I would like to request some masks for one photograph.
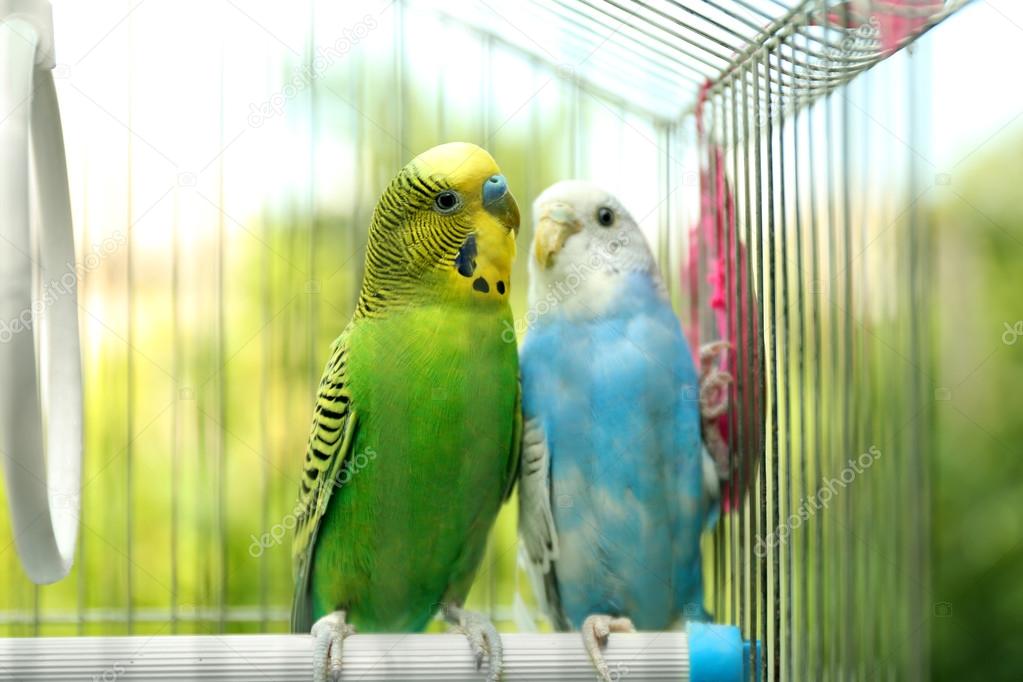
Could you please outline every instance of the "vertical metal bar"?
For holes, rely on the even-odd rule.
[[[19,582],[23,579],[13,567],[13,562],[18,560],[12,554],[8,553],[4,558],[4,569],[0,578],[7,584],[7,592],[1,595],[6,598],[6,602],[12,610],[20,609],[21,605],[17,598],[23,594],[23,590],[18,590]],[[3,632],[3,636],[16,636],[18,634],[17,624],[12,621],[6,624],[0,632]]]
[[[707,181],[706,174],[709,170],[705,137],[705,131],[700,129],[704,124],[707,106],[704,104],[699,124],[695,126],[694,137],[694,145],[696,149],[699,203],[700,213],[698,217],[697,229],[692,237],[691,250],[695,249],[695,264],[694,289],[690,294],[690,317],[693,328],[700,332],[696,335],[702,339],[707,338],[707,329],[713,324],[705,301],[707,297],[702,295],[704,286],[707,281],[708,265],[708,249],[707,240],[702,237],[703,210],[710,210],[704,204],[703,195],[706,189],[704,185]]]
[[[719,115],[717,103],[711,98],[707,98],[704,109],[704,122],[703,149],[701,153],[705,159],[711,199],[710,203],[711,223],[717,241],[720,215],[718,206],[721,199],[717,181],[718,165],[714,154],[717,138],[715,133],[716,123]],[[714,529],[711,538],[711,554],[713,591],[712,595],[714,600],[713,613],[717,617],[722,608],[720,584],[724,577],[721,565],[723,556],[720,552],[722,547],[720,525]],[[707,296],[701,296],[706,319],[711,320],[706,326],[700,325],[700,341],[721,338],[710,302],[713,285],[706,290]],[[708,239],[701,239],[709,258],[712,256]],[[701,206],[700,217],[701,223],[703,218],[701,188]],[[665,158],[666,168],[670,169],[670,162]],[[665,235],[665,241],[670,240],[670,235]],[[673,124],[669,127],[673,130],[677,127]],[[710,283],[705,278],[701,283]],[[698,229],[702,229],[702,225],[698,224]]]
[[[891,437],[893,425],[900,422],[891,405],[890,375],[885,369],[879,335],[874,335],[872,361],[877,409],[885,417],[877,420],[875,433],[882,452],[886,455],[873,465],[877,470],[872,476],[878,485],[871,505],[875,519],[888,520],[896,518],[891,500],[899,492],[887,486],[896,481],[891,468],[893,463]],[[877,675],[884,679],[891,677],[894,638],[893,617],[887,614],[878,614],[878,654]],[[895,216],[886,209],[892,204],[888,192],[881,192],[885,209],[879,211],[877,247],[887,251],[893,234],[890,226]],[[879,310],[891,310],[891,288],[889,280],[895,268],[887,266],[878,271],[877,297]],[[873,562],[873,572],[879,576],[880,598],[886,603],[896,603],[897,597],[892,586],[892,571],[884,569],[882,564],[875,558]],[[873,522],[870,527],[881,530],[881,545],[885,556],[897,556],[894,524]],[[890,90],[891,70],[881,70],[883,80],[878,86],[884,93]],[[888,322],[882,317],[879,323],[882,332],[888,334]],[[882,100],[882,116],[890,107],[886,100]]]
[[[661,153],[658,157],[658,185],[665,198],[658,207],[657,246],[657,252],[656,256],[659,269],[663,276],[667,276],[669,264],[668,243],[669,221],[671,202],[670,169],[667,157]],[[666,124],[659,124],[656,129],[656,146],[660,151],[669,147],[672,136],[673,126]],[[579,117],[574,127],[576,132],[581,130],[581,117]],[[579,146],[577,142],[576,149],[579,155]],[[578,165],[575,177],[579,174]]]
[[[534,200],[538,194],[542,182],[539,178],[543,166],[539,162],[538,154],[527,154],[527,167],[528,171],[526,179],[526,206],[531,207]],[[540,149],[540,114],[536,96],[529,99],[529,149]],[[536,85],[540,79],[540,62],[535,58],[531,58],[529,62],[530,68],[530,88],[532,92],[537,92],[540,88]]]
[[[736,328],[733,323],[738,299],[738,289],[735,284],[735,262],[732,257],[735,241],[733,223],[730,218],[729,183],[727,168],[727,120],[728,112],[726,104],[727,91],[721,91],[714,99],[714,134],[712,138],[716,170],[714,180],[715,191],[718,195],[714,205],[723,209],[723,215],[718,216],[719,234],[719,253],[724,265],[725,290],[724,297],[726,315],[724,339],[734,344],[736,338]],[[731,570],[731,525],[723,519],[718,523],[716,544],[720,547],[718,563],[720,575],[716,589],[720,594],[720,605],[715,615],[720,620],[727,622],[727,614],[731,606],[731,581],[734,574]],[[730,465],[734,458],[738,423],[735,390],[736,377],[727,389],[730,403],[726,419],[728,430],[728,461]],[[726,351],[726,358],[735,359],[737,350],[733,348]],[[738,375],[733,362],[731,367],[732,375]],[[726,503],[723,497],[721,503]]]
[[[309,396],[316,396],[322,368],[317,347],[319,332],[319,306],[323,284],[318,279],[317,250],[319,245],[318,238],[317,153],[319,122],[317,78],[313,77],[316,46],[316,0],[308,0],[308,24],[306,30],[304,69],[309,79],[308,109],[307,168],[307,188],[308,236],[306,260],[308,279],[306,287],[306,315],[307,319],[306,350],[306,363]]]
[[[308,0],[308,21],[304,70],[309,78],[308,115],[309,128],[307,154],[308,171],[307,198],[307,208],[309,216],[309,226],[307,262],[309,284],[307,290],[307,367],[310,390],[314,396],[317,389],[322,369],[320,365],[316,342],[319,330],[319,307],[321,284],[317,278],[318,270],[317,263],[318,235],[317,150],[319,126],[318,93],[314,71],[314,58],[316,47],[316,0]]]
[[[813,331],[813,433],[813,476],[816,483],[815,495],[822,479],[822,452],[824,445],[821,428],[823,395],[821,345],[822,338],[820,312],[821,304],[820,239],[821,224],[817,206],[817,194],[822,183],[818,180],[816,169],[817,148],[814,131],[819,119],[816,101],[810,101],[807,117],[807,135],[809,190],[811,274],[812,290],[810,327]],[[823,657],[824,603],[823,527],[825,519],[817,518],[813,524],[814,534],[814,558],[812,563],[814,579],[814,610],[813,627],[809,629],[812,634],[813,646],[813,655],[807,657],[804,679],[824,679]]]
[[[930,477],[924,452],[925,442],[924,422],[929,425],[929,407],[924,406],[924,374],[915,364],[910,366],[911,382],[912,445],[910,449],[912,466],[912,484],[921,494],[912,497],[913,546],[910,575],[918,576],[910,592],[908,607],[911,618],[910,652],[914,663],[912,679],[925,679],[929,669],[926,659],[928,632],[928,614],[924,613],[928,576],[928,533],[927,509]],[[921,244],[926,235],[916,202],[910,207],[909,222],[909,261],[908,276],[910,308],[910,345],[912,358],[925,358],[923,336],[921,332],[923,316],[927,314],[926,282],[921,278],[925,271],[922,259],[924,248]],[[919,55],[913,55],[907,60],[910,149],[918,148],[923,137],[921,112],[927,110],[929,103],[922,102],[926,84],[921,76],[923,69],[918,65]],[[920,188],[920,162],[915,155],[909,154],[909,197],[918,197]],[[918,627],[915,622],[916,618],[921,620]]]
[[[768,253],[768,265],[765,273],[771,302],[770,308],[771,382],[770,396],[771,437],[770,478],[764,482],[766,520],[760,537],[764,537],[780,528],[779,507],[780,466],[779,445],[779,379],[778,372],[779,352],[777,280],[778,267],[776,255],[777,232],[775,211],[773,110],[771,88],[772,81],[770,51],[766,49],[761,53],[765,76],[764,104],[766,168],[766,238]],[[770,550],[770,566],[765,565],[764,574],[770,580],[765,587],[765,625],[767,644],[767,670],[765,679],[777,681],[780,677],[779,644],[779,633],[781,625],[780,568],[781,547]]]
[[[800,122],[803,115],[799,100],[800,93],[798,80],[792,92],[791,106],[793,113],[792,137],[793,153],[793,185],[797,287],[797,329],[796,334],[799,384],[798,409],[799,433],[799,472],[798,496],[792,497],[801,506],[809,493],[807,463],[809,449],[807,443],[806,403],[810,395],[806,372],[805,277],[806,269],[803,244],[803,200],[801,189],[803,178],[801,173]],[[809,563],[808,558],[809,524],[805,523],[800,538],[799,584],[797,590],[799,606],[797,618],[798,627],[790,620],[790,628],[798,632],[795,644],[797,655],[793,657],[789,673],[793,679],[808,679],[804,664],[808,659],[808,614],[809,592],[808,583]],[[790,553],[790,594],[792,594],[792,573],[796,570],[793,558]],[[795,47],[791,47],[791,57],[795,60]]]
[[[729,435],[729,505],[731,516],[726,519],[728,529],[729,561],[730,606],[727,623],[739,624],[738,601],[741,582],[739,570],[737,519],[739,515],[740,492],[738,467],[742,461],[745,452],[747,411],[744,403],[749,386],[744,359],[749,341],[743,331],[743,306],[749,306],[744,289],[741,285],[744,275],[742,264],[738,218],[739,182],[737,155],[737,97],[734,79],[724,90],[725,132],[726,142],[724,146],[726,165],[726,181],[730,180],[732,202],[728,216],[728,230],[731,241],[731,284],[734,292],[731,302],[730,326],[732,330],[731,337],[737,345],[732,351],[735,384],[732,393],[734,403],[730,411],[734,416],[733,427]],[[727,173],[727,160],[731,158],[731,172]]]
[[[626,166],[624,157],[626,120],[628,113],[627,109],[619,103],[616,109],[618,122],[617,123],[616,155],[618,160],[616,167],[616,172],[615,185],[622,186],[625,180]],[[672,140],[672,145],[667,153],[669,162],[673,155],[674,147],[678,142],[677,138]],[[676,286],[669,281],[669,295]],[[533,91],[536,92],[535,85]]]
[[[270,460],[271,455],[270,428],[271,411],[270,402],[271,383],[269,377],[272,365],[272,334],[270,306],[271,302],[271,287],[269,250],[264,248],[262,253],[261,294],[261,312],[263,331],[261,337],[261,359],[259,408],[260,416],[260,437],[261,449],[260,528],[270,528],[270,491],[271,483]],[[259,632],[266,632],[269,624],[269,562],[264,560],[259,563]],[[272,238],[268,212],[264,206],[263,213],[263,233],[265,242]]]
[[[787,196],[785,141],[787,115],[783,95],[779,93],[778,157],[779,205],[780,229],[778,236],[780,243],[781,289],[781,314],[779,347],[776,353],[782,374],[780,381],[782,392],[780,403],[784,417],[780,427],[784,438],[779,454],[780,464],[775,474],[780,481],[775,493],[777,497],[776,518],[778,522],[775,528],[780,529],[783,522],[789,530],[788,539],[783,548],[779,546],[775,579],[778,586],[777,597],[781,605],[776,619],[779,624],[777,633],[779,650],[778,679],[791,679],[792,571],[793,546],[795,539],[788,525],[792,476],[792,425],[789,387],[792,379],[790,356],[788,243],[790,234]],[[780,74],[782,67],[782,47],[774,54]]]
[[[921,663],[919,678],[923,680],[931,679],[931,623],[926,608],[933,596],[932,577],[934,566],[930,560],[933,534],[931,511],[935,481],[936,459],[930,454],[935,451],[935,403],[927,401],[927,378],[924,368],[929,365],[921,363],[917,376],[918,408],[922,411],[921,418],[918,462],[920,468],[918,486],[922,492],[917,501],[921,536],[917,554],[920,579],[920,591],[918,595],[918,616],[924,619],[917,644],[918,659]],[[926,358],[929,363],[934,357],[934,337],[926,332],[932,328],[931,322],[934,309],[932,303],[935,257],[932,230],[919,204],[914,204],[912,216],[918,240],[916,311],[920,314],[916,325],[917,353],[915,357]],[[924,76],[934,42],[924,44],[915,57],[913,84],[917,89],[913,97],[916,108],[910,110],[929,126],[932,120],[928,115],[933,99],[931,85]],[[914,173],[915,188],[920,187],[923,181],[922,173]],[[916,125],[917,134],[924,136],[921,125]],[[933,133],[928,129],[925,134],[929,139]]]
[[[902,645],[894,647],[893,676],[897,679],[909,679],[905,641],[909,631],[906,621],[905,597],[908,588],[907,571],[897,571],[893,580],[893,593],[896,598],[892,635],[895,641]],[[899,380],[889,382],[888,388],[896,397],[891,406],[898,420],[891,436],[891,447],[894,454],[908,452],[904,435],[908,426],[906,417],[910,414],[906,404],[908,388],[905,384],[908,376],[895,372],[890,359],[886,363]],[[900,217],[894,237],[894,264],[891,281],[896,311],[901,313],[909,308],[910,302],[901,285],[904,281],[901,275],[909,268],[906,259],[906,240],[908,229]],[[905,565],[903,560],[908,542],[906,534],[906,514],[904,510],[900,510],[893,515],[895,528],[893,550],[893,560],[900,565]],[[911,487],[911,482],[907,485],[906,456],[894,456],[893,461],[895,494],[902,498]],[[898,314],[893,322],[894,334],[899,343],[903,342],[905,315]],[[905,189],[909,190],[909,181],[907,177]]]
[[[727,413],[728,441],[727,463],[730,485],[734,485],[734,476],[731,472],[738,444],[739,420],[737,395],[739,379],[737,365],[738,349],[733,345],[738,342],[736,319],[739,300],[739,289],[736,282],[735,252],[737,239],[735,233],[731,178],[728,168],[729,138],[729,112],[727,101],[730,91],[723,88],[716,97],[715,138],[715,157],[720,166],[722,203],[724,214],[721,224],[722,242],[720,250],[725,267],[725,337],[734,347],[725,352],[730,364],[726,365],[733,375],[732,385],[728,387],[729,409]],[[722,579],[721,586],[723,607],[716,615],[723,622],[729,622],[734,605],[732,589],[734,582],[732,543],[733,539],[732,526],[722,512],[719,535],[722,548]],[[730,509],[731,491],[727,501]],[[727,499],[723,495],[721,503],[725,504]]]
[[[260,276],[261,288],[261,357],[259,406],[261,457],[261,492],[260,529],[271,528],[271,489],[272,485],[271,468],[272,447],[270,428],[272,416],[271,399],[274,384],[271,380],[273,361],[273,344],[272,305],[273,285],[271,248],[262,248],[261,253],[262,260]],[[264,558],[260,563],[259,572],[259,632],[267,632],[269,623],[270,562]],[[273,245],[275,234],[269,200],[265,198],[261,203],[261,217],[262,239],[265,245]],[[269,44],[265,63],[267,91],[272,90],[273,61],[270,57]]]
[[[734,350],[735,388],[733,394],[735,398],[736,429],[729,455],[730,514],[728,518],[730,538],[730,562],[731,604],[728,621],[741,626],[741,618],[739,614],[742,585],[739,522],[742,500],[741,477],[740,469],[747,453],[746,442],[748,438],[747,422],[748,414],[745,404],[749,389],[745,358],[748,351],[749,340],[744,330],[744,310],[749,304],[743,289],[739,284],[745,276],[743,261],[740,257],[742,240],[740,234],[740,208],[742,188],[738,160],[738,95],[736,91],[736,78],[733,74],[725,91],[727,97],[729,113],[727,131],[728,141],[726,148],[731,164],[732,195],[733,199],[731,226],[733,233],[733,279],[736,283],[736,292],[734,304],[734,322],[736,346]]]
[[[764,210],[762,135],[760,130],[755,130],[754,145],[755,158],[754,162],[755,194],[755,225],[758,248],[758,275],[762,306],[758,321],[761,342],[765,344],[764,327],[769,298],[766,288]],[[768,672],[768,661],[771,656],[771,644],[767,636],[768,631],[767,622],[769,611],[768,602],[768,564],[766,555],[759,558],[757,570],[752,573],[754,580],[751,592],[756,599],[754,630],[766,649],[761,664],[761,674],[766,681]],[[763,433],[758,444],[763,457],[763,464],[759,473],[754,520],[754,538],[763,538],[766,534],[768,503],[767,497],[768,461],[766,454],[766,433]],[[753,64],[754,125],[759,123],[762,106],[760,83],[760,59],[758,55]],[[766,394],[762,393],[760,399],[760,407],[765,408]],[[761,358],[761,370],[765,365],[765,359]],[[766,378],[762,370],[761,377]]]
[[[680,248],[686,238],[687,217],[681,199],[683,192],[682,188],[685,181],[685,172],[677,161],[684,150],[686,133],[684,125],[679,121],[670,125],[667,153],[662,156],[667,169],[668,183],[670,192],[668,196],[668,231],[667,240],[669,257],[673,257],[677,260],[668,263],[668,271],[677,275],[668,278],[675,283],[669,286],[669,292],[674,290],[679,294],[673,299],[681,302],[682,280],[677,274],[681,272],[683,254]],[[624,146],[626,109],[622,107],[619,111],[620,117],[619,127]],[[622,173],[623,163],[618,173]]]
[[[492,129],[492,112],[491,105],[493,98],[493,93],[491,89],[493,78],[493,37],[487,33],[481,39],[482,62],[480,76],[481,99],[480,106],[481,145],[488,149],[494,143],[491,139]],[[500,554],[495,550],[493,533],[488,535],[485,553],[486,579],[486,600],[488,614],[492,620],[496,618],[498,605],[497,601],[499,566]]]
[[[491,136],[493,128],[492,121],[492,109],[493,93],[492,89],[493,49],[493,38],[489,33],[481,37],[482,45],[481,92],[481,115],[480,119],[481,127],[481,144],[485,147],[490,147],[493,143]]]
[[[850,187],[851,170],[850,159],[852,151],[850,136],[850,98],[846,94],[842,99],[842,166],[841,170],[842,186],[843,269],[844,273],[843,293],[844,297],[843,372],[845,389],[840,392],[843,408],[842,420],[843,446],[838,462],[839,471],[844,470],[847,458],[853,454],[853,396],[858,393],[853,383],[852,357],[854,340],[853,315],[852,243],[851,228]],[[845,503],[844,554],[844,593],[843,612],[849,614],[850,618],[843,630],[842,659],[842,678],[846,679],[851,668],[854,645],[855,619],[860,610],[854,600],[855,554],[853,530],[855,507],[855,490],[847,490],[843,497]],[[849,5],[844,5],[845,25],[849,24]]]
[[[32,637],[39,637],[41,633],[41,586],[37,584],[33,584],[33,608],[32,631]]]
[[[354,310],[359,294],[365,259],[355,256],[362,247],[360,239],[364,229],[369,230],[363,224],[363,195],[365,191],[365,161],[363,133],[363,118],[359,112],[364,110],[362,100],[365,69],[365,60],[360,49],[355,54],[351,55],[350,100],[356,106],[351,112],[351,127],[352,143],[354,147],[353,198],[351,209],[352,229],[349,230],[350,237],[349,246],[349,261],[353,270],[351,293],[351,302]]]
[[[749,478],[756,476],[758,467],[749,466],[748,471],[744,466],[739,473],[739,483],[745,501],[739,520],[743,552],[740,562],[740,576],[742,584],[742,595],[739,612],[740,622],[747,623],[744,631],[749,639],[757,640],[756,615],[753,600],[756,585],[752,546],[753,528],[756,511],[755,505],[754,484]],[[750,89],[747,85],[747,76],[751,75],[750,65],[748,61],[741,73],[743,106],[744,182],[745,232],[747,250],[747,264],[746,271],[751,293],[755,288],[760,301],[764,297],[761,287],[754,287],[753,270],[754,250],[760,255],[759,233],[755,244],[753,237],[753,204],[751,198],[752,177],[750,125]],[[757,406],[762,376],[758,358],[762,358],[762,337],[756,333],[757,349],[753,348],[751,343],[747,343],[747,367],[750,371],[749,390],[749,409],[753,414],[757,424],[749,435],[747,447],[748,462],[759,461],[761,420]],[[748,335],[759,329],[759,320],[754,318],[754,305],[747,304]],[[751,647],[750,671],[758,671],[757,658]],[[756,318],[761,314],[758,306]],[[754,674],[753,679],[757,679],[758,674]]]
[[[578,179],[581,168],[580,160],[580,129],[580,90],[578,80],[572,74],[569,84],[571,126],[572,130],[569,136],[570,150],[570,177]]]
[[[227,441],[226,436],[228,428],[227,396],[228,386],[226,359],[226,339],[225,270],[227,261],[226,248],[226,229],[224,211],[217,211],[217,378],[219,427],[217,431],[217,490],[215,498],[217,527],[218,575],[218,603],[217,608],[218,632],[224,632],[226,623],[228,582],[227,513]],[[224,149],[225,101],[224,93],[226,62],[225,55],[226,39],[222,37],[219,46],[219,100],[218,123],[218,149]],[[225,206],[224,155],[220,155],[218,159],[217,202],[220,207]]]
[[[78,536],[77,565],[77,621],[76,634],[82,637],[85,633],[86,606],[88,591],[88,584],[90,577],[87,567],[86,537],[87,497],[88,485],[83,485],[81,489]],[[90,243],[89,161],[87,151],[82,164],[82,191],[81,248],[87,248]],[[89,435],[87,431],[82,451],[82,470],[85,481],[89,481],[87,474],[91,452]],[[88,301],[89,282],[87,272],[84,272],[78,282],[79,290],[79,301]],[[87,358],[91,350],[91,340],[87,326],[82,329],[83,339],[83,352]],[[88,388],[89,374],[85,374],[84,379]]]
[[[709,211],[713,236],[712,240],[717,246],[719,218],[718,206],[721,200],[717,179],[717,160],[714,150],[716,141],[714,131],[718,115],[713,98],[707,98],[704,103],[701,119],[702,131],[698,131],[697,138],[698,155],[702,156],[707,170],[705,177],[710,186],[710,206],[705,206],[701,196],[701,209],[697,225],[697,231],[704,256],[708,263],[715,255],[711,253],[709,240],[703,232],[703,210]],[[721,569],[722,560],[720,535],[715,528],[712,546],[712,554],[714,613],[720,615],[722,607],[720,586],[723,575]],[[701,297],[702,322],[699,342],[708,341],[718,337],[715,317],[709,301],[713,293],[713,284],[707,294]],[[702,287],[708,280],[701,271],[699,283]],[[665,159],[664,163],[667,170],[670,166]],[[701,186],[701,195],[706,191]]]
[[[448,60],[442,60],[437,70],[437,79],[435,87],[435,94],[436,100],[435,104],[437,127],[438,142],[443,144],[447,139],[446,101],[448,66]],[[446,44],[448,40],[447,35],[449,28],[447,16],[443,15],[437,19],[441,22],[441,35]]]
[[[134,622],[133,589],[133,515],[134,406],[135,402],[134,383],[134,302],[135,298],[134,269],[135,248],[133,236],[134,205],[133,160],[134,136],[129,132],[133,129],[134,113],[134,24],[132,13],[129,11],[127,23],[128,43],[128,72],[127,151],[127,183],[126,220],[128,228],[126,251],[126,312],[127,316],[126,339],[126,402],[125,429],[127,442],[125,450],[125,512],[124,517],[126,541],[125,550],[126,571],[125,586],[127,600],[126,609],[126,625],[128,635],[132,634]]]
[[[405,5],[404,0],[396,0],[394,7],[395,16],[393,31],[393,80],[398,93],[395,110],[396,116],[397,138],[396,162],[395,168],[403,168],[407,151],[407,119],[408,93],[406,67],[405,40]]]
[[[869,259],[867,234],[873,221],[869,212],[870,189],[868,184],[870,141],[867,129],[871,104],[870,94],[873,89],[873,72],[869,71],[860,75],[858,80],[863,98],[859,120],[858,166],[854,168],[858,177],[858,203],[860,211],[855,221],[858,240],[857,253],[850,256],[856,259],[856,279],[858,330],[854,368],[859,368],[857,394],[857,436],[855,448],[848,456],[855,458],[869,447],[872,430],[868,430],[868,421],[872,427],[872,389],[869,364],[865,349],[868,340],[865,333],[871,323],[867,303],[867,296],[870,288],[867,284],[867,266]],[[857,513],[854,522],[857,539],[864,539],[856,544],[858,558],[856,563],[853,604],[865,604],[870,594],[865,581],[869,579],[869,565],[870,555],[861,544],[870,536],[870,527],[865,522],[872,516],[873,506],[867,496],[873,489],[873,477],[869,476],[857,484]],[[864,679],[875,665],[868,666],[868,653],[880,651],[872,637],[872,622],[876,616],[868,609],[859,609],[859,631],[855,640],[856,679]]]
[[[170,480],[170,584],[171,591],[170,616],[170,628],[172,633],[176,634],[178,629],[179,551],[180,446],[180,403],[178,394],[182,369],[181,326],[180,321],[181,243],[179,212],[180,204],[178,193],[174,191],[173,200],[171,271],[171,321],[172,381],[171,390],[172,408]]]
[[[836,679],[839,668],[839,629],[827,626],[836,622],[840,609],[838,571],[840,562],[835,537],[839,531],[836,513],[825,517],[830,522],[826,549],[823,556],[832,558],[824,561],[829,570],[828,581],[829,608],[822,624],[829,632],[829,679]],[[833,113],[834,93],[829,93],[826,101],[825,116],[827,204],[828,216],[828,290],[827,294],[830,299],[836,273],[836,222],[834,178],[835,174]],[[838,369],[838,317],[832,309],[829,313],[830,326],[827,344],[830,348],[830,366],[827,396],[829,426],[828,449],[828,472],[830,472],[839,449],[837,441],[835,424],[837,420],[835,404],[839,390],[837,377]],[[830,79],[831,65],[829,60],[827,68]],[[831,34],[830,23],[825,34]]]

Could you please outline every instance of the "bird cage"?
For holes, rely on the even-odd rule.
[[[294,3],[285,10],[270,2],[82,3],[53,0],[55,51],[33,71],[53,80],[63,121],[76,254],[45,261],[47,274],[65,259],[76,274],[84,395],[81,495],[65,501],[77,521],[78,540],[68,577],[52,585],[31,584],[11,551],[0,551],[0,649],[0,679],[69,679],[73,673],[143,675],[147,650],[174,658],[182,653],[164,635],[231,635],[220,648],[259,657],[242,635],[286,632],[291,583],[288,544],[311,404],[328,349],[355,308],[370,213],[387,180],[417,152],[449,139],[476,142],[497,157],[524,208],[550,183],[569,176],[591,179],[614,191],[635,215],[654,250],[692,346],[720,339],[732,344],[723,365],[735,378],[721,428],[728,445],[721,521],[703,543],[708,608],[717,622],[737,625],[747,641],[748,673],[762,679],[927,679],[930,417],[923,372],[928,360],[928,232],[918,199],[926,179],[913,150],[927,138],[928,41],[916,41],[967,3],[963,0],[767,1],[561,0],[514,3],[411,0]],[[516,566],[515,514],[509,507],[499,519],[469,603],[490,614],[503,632],[545,629]],[[33,658],[17,637],[144,635],[115,654],[62,639]],[[49,457],[55,462],[69,445],[51,434],[65,380],[44,370]],[[299,659],[284,637],[262,645],[261,670],[280,680]],[[50,344],[74,337],[60,313],[42,338],[29,319],[21,338]],[[34,53],[19,44],[30,27],[8,21],[1,54]],[[525,310],[526,263],[520,257],[513,272],[512,309]],[[0,523],[0,546],[10,546],[36,519]],[[29,125],[18,108],[42,95],[3,102],[14,111],[0,126]],[[3,426],[11,433],[22,398],[7,396]],[[51,258],[47,244],[24,241],[24,259]],[[19,481],[17,453],[7,452],[6,482]],[[76,652],[73,664],[47,664],[61,646]],[[2,371],[36,366],[11,352]],[[136,661],[119,673],[113,656]],[[235,658],[237,679],[253,672]],[[644,658],[640,644],[621,655]],[[520,251],[532,235],[525,219]]]

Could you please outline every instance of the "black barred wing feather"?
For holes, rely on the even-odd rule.
[[[340,475],[351,453],[354,437],[356,417],[348,383],[347,360],[349,331],[347,328],[332,345],[332,352],[319,385],[313,421],[306,451],[296,516],[292,553],[293,574],[295,581],[291,623],[293,632],[308,632],[311,627],[311,597],[309,590],[311,565],[318,529],[332,495],[340,485]]]

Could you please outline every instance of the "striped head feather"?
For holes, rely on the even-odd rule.
[[[376,316],[390,310],[438,300],[507,303],[519,221],[519,210],[495,161],[485,150],[468,143],[449,143],[429,149],[412,160],[395,176],[378,201],[370,228],[364,278],[355,317]]]

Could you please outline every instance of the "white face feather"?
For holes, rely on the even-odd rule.
[[[614,196],[591,183],[578,180],[565,180],[552,185],[537,198],[533,206],[534,240],[529,252],[529,301],[531,307],[539,307],[543,301],[571,316],[590,317],[600,314],[614,299],[622,277],[629,273],[644,272],[649,274],[663,292],[663,286],[652,253],[641,231],[630,214]],[[545,266],[538,256],[538,239],[542,239],[539,228],[542,218],[556,214],[560,218],[570,212],[577,227],[549,257]],[[614,221],[609,225],[600,224],[601,211],[606,222],[609,209]]]

